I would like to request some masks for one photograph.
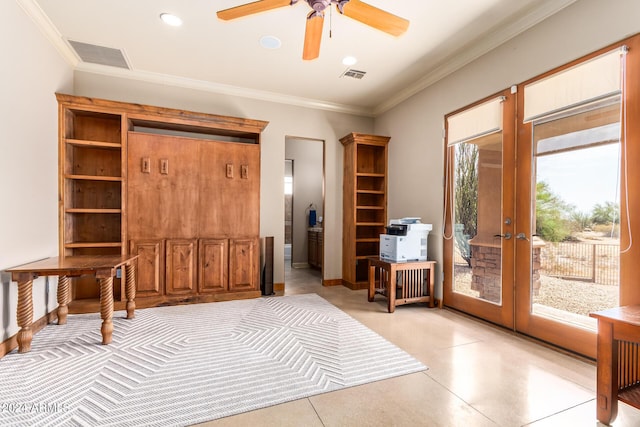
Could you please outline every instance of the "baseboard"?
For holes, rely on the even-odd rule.
[[[292,268],[310,268],[310,266],[308,263],[304,262],[300,263],[293,263],[291,264]]]
[[[322,285],[326,287],[337,286],[343,285],[342,284],[342,279],[326,279],[328,280],[323,280]]]
[[[32,334],[34,335],[42,329],[47,325],[56,321],[57,319],[57,310],[54,311],[45,315],[39,319],[32,323]],[[17,333],[0,344],[0,359],[10,352],[18,347],[17,338]]]
[[[285,284],[284,282],[282,283],[274,283],[273,287],[274,291],[284,291],[285,289]]]
[[[352,290],[357,290],[368,289],[368,282],[350,282],[343,279],[342,278],[341,283],[342,285]]]

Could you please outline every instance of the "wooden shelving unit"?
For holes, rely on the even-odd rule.
[[[59,252],[61,256],[82,255],[113,255],[126,253],[124,242],[126,241],[123,225],[123,216],[125,211],[124,186],[125,177],[123,165],[125,156],[125,139],[123,135],[124,115],[104,111],[89,105],[78,105],[67,102],[65,97],[59,97],[60,118],[59,125],[59,167],[60,171],[59,190],[59,219],[60,247]],[[74,300],[98,300],[99,290],[96,281],[92,278],[81,277],[72,279],[72,295]],[[125,296],[121,293],[120,279],[115,279],[114,296],[118,300]]]
[[[190,302],[207,302],[260,296],[259,230],[260,192],[260,134],[268,122],[61,94],[56,94],[59,107],[59,252],[61,257],[80,255],[136,255],[136,304],[141,307]],[[99,308],[99,289],[94,277],[72,278],[72,300],[69,307],[72,313],[95,311]],[[116,310],[122,308],[126,297],[122,280],[115,278],[114,294]]]
[[[379,235],[384,233],[387,220],[387,148],[390,137],[355,133],[351,133],[340,139],[344,147],[343,214],[343,251],[342,280],[344,285],[352,289],[365,289],[368,285],[368,266],[367,257],[379,255]]]

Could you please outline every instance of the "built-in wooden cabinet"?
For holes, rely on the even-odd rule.
[[[323,250],[323,234],[321,230],[310,229],[308,232],[308,263],[311,267],[320,269],[322,268]]]
[[[379,235],[384,234],[387,218],[387,173],[388,143],[391,137],[352,133],[340,139],[344,147],[343,208],[343,241],[342,280],[344,285],[352,289],[364,289],[368,287],[368,257],[379,255]]]
[[[137,301],[139,306],[185,301],[206,301],[259,296],[259,252],[260,134],[267,122],[97,99],[57,94],[59,105],[59,128],[60,254],[64,256],[86,254],[135,254],[139,256],[137,263]],[[98,288],[92,279],[74,278],[72,309],[77,312],[92,310],[99,296]],[[117,279],[114,291],[117,303],[125,296]]]

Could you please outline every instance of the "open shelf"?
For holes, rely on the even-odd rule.
[[[356,173],[356,176],[359,177],[370,177],[385,178],[385,174],[381,173]]]
[[[122,177],[108,176],[86,175],[65,175],[65,178],[69,179],[80,180],[104,181],[122,182]]]
[[[69,208],[64,211],[67,213],[75,213],[98,214],[118,214],[122,212],[122,210],[120,209],[96,209],[76,208]]]
[[[121,247],[123,243],[119,242],[72,242],[70,243],[65,243],[65,248],[71,249],[76,248],[106,248]]]
[[[122,146],[121,143],[117,143],[111,142],[101,141],[83,140],[67,138],[65,141],[69,145],[81,147],[90,147],[94,148],[105,149],[120,150]]]

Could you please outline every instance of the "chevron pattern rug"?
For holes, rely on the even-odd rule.
[[[0,425],[34,426],[61,425],[100,426],[180,426],[198,423],[313,395],[427,369],[423,364],[315,294],[300,295],[136,310],[136,319],[126,321],[124,312],[115,312],[113,342],[106,346],[100,345],[100,314],[69,315],[67,326],[48,325],[34,337],[31,352],[24,354],[13,352],[0,359]]]
[[[49,325],[34,337],[31,352],[24,354],[10,353],[0,360],[0,425],[37,426],[55,425],[108,426],[180,426],[198,423],[343,388],[424,370],[424,365],[314,293],[290,296],[136,310],[136,319],[126,321],[124,312],[115,312],[113,343],[106,346],[101,345],[99,314],[70,315],[66,326]]]

